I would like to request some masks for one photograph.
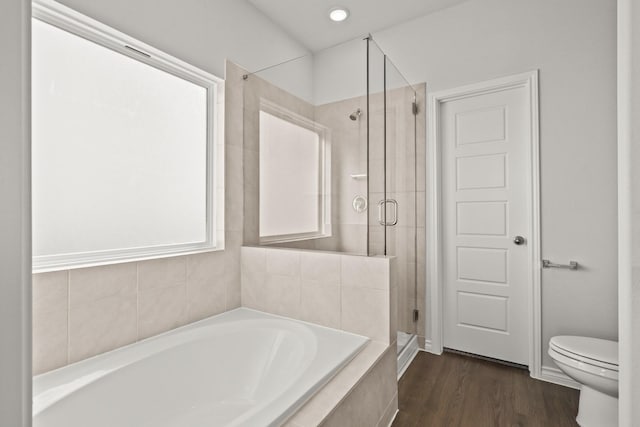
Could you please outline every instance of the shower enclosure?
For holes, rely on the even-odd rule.
[[[424,144],[424,85],[411,86],[370,35],[256,71],[248,71],[243,75],[244,111],[244,243],[250,245],[271,245],[291,248],[352,253],[368,256],[396,256],[397,260],[398,353],[418,335],[424,337],[421,315],[424,305],[424,250]]]

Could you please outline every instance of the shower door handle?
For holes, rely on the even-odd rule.
[[[380,225],[385,226],[395,226],[398,222],[398,204],[396,200],[392,199],[385,199],[378,202],[378,221]],[[387,203],[391,204],[393,208],[393,213],[392,220],[386,222],[383,213],[383,209],[386,210]]]

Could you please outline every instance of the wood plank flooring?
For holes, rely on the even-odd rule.
[[[442,427],[513,427],[517,426],[536,427],[575,427],[579,393],[572,389],[532,379],[526,370],[510,367],[487,361],[445,352],[441,357],[420,351],[399,383],[399,412],[392,427],[421,427],[425,426]]]

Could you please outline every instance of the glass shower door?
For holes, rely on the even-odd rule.
[[[374,41],[368,39],[368,113],[369,197],[371,209],[369,215],[369,255],[396,256],[396,264],[398,332],[398,354],[416,334],[417,318],[417,229],[416,170],[417,166],[416,147],[416,117],[414,109],[416,92]]]
[[[416,92],[390,60],[385,56],[385,168],[387,217],[386,222],[386,255],[396,256],[398,332],[397,336],[398,352],[399,354],[417,333],[417,233],[416,168],[417,164],[416,149],[416,117],[414,109]]]

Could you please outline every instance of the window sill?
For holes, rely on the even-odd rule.
[[[150,251],[146,253],[142,253],[139,251],[135,254],[128,256],[120,254],[110,256],[106,255],[103,257],[83,260],[78,258],[76,261],[54,261],[46,262],[32,268],[32,274],[60,271],[117,264],[145,261],[157,259],[184,256],[202,253],[221,251],[225,250],[224,242],[214,247],[210,246],[197,248],[156,251]]]

